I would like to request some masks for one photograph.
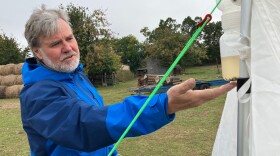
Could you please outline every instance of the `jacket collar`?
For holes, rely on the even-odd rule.
[[[79,72],[82,71],[83,67],[82,63],[81,65],[80,63],[77,68],[73,71],[68,73],[55,71],[47,68],[44,66],[31,59],[25,61],[23,66],[22,69],[22,73],[23,81],[24,85],[28,84],[32,84],[41,80],[51,79],[54,80],[60,81],[72,79],[74,74]]]

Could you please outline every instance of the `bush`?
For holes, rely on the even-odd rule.
[[[116,77],[117,81],[120,82],[124,82],[134,79],[134,75],[131,71],[123,70],[119,70],[118,72],[117,70]]]

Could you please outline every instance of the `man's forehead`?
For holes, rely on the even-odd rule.
[[[69,37],[73,37],[73,35],[72,31],[56,31],[58,32],[54,32],[54,33],[47,36],[45,35],[41,35],[40,37],[40,41],[43,42],[47,43],[51,42],[50,43],[58,40],[62,40],[67,38]]]

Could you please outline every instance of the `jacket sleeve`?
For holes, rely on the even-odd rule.
[[[175,118],[175,114],[168,115],[167,110],[167,104],[168,98],[165,92],[162,94],[158,94],[154,96],[143,111],[139,117],[128,132],[126,137],[131,137],[138,136],[146,134],[153,132],[167,124],[171,122]],[[131,122],[146,101],[148,97],[146,96],[136,95],[138,96],[131,96],[127,98],[122,102],[114,105],[112,105],[108,108],[107,121],[107,125],[108,129],[114,140],[118,140],[122,134]]]

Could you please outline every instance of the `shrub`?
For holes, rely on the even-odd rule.
[[[118,72],[117,70],[116,77],[118,82],[124,82],[134,79],[134,75],[131,71],[123,70],[119,70]]]

